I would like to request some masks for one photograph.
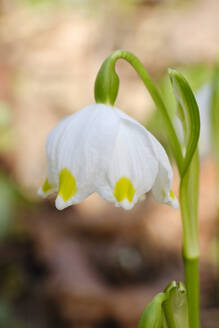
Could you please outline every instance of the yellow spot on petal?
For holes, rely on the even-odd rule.
[[[114,195],[117,201],[120,202],[126,199],[131,203],[133,199],[135,193],[135,189],[133,186],[131,180],[126,177],[122,177],[116,182],[114,190]]]
[[[48,178],[47,178],[44,183],[42,187],[42,191],[45,193],[47,193],[51,188],[52,190],[52,187],[48,180]]]
[[[173,199],[175,199],[175,196],[172,190],[169,191],[169,196]]]
[[[65,168],[61,170],[59,174],[59,193],[57,194],[61,195],[61,196],[64,201],[68,201],[77,191],[76,180],[75,178],[67,168]]]

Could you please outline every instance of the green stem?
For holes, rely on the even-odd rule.
[[[192,259],[184,258],[185,272],[186,283],[187,291],[188,309],[189,315],[189,327],[192,328],[196,328],[200,327],[199,310],[199,302],[200,304],[199,297],[199,259]]]
[[[198,151],[196,150],[189,167],[185,174],[181,179],[180,190],[180,198],[181,212],[183,227],[183,253],[186,258],[195,258],[199,257],[200,253],[199,249],[198,230],[198,199],[199,177],[199,158]]]
[[[149,92],[155,104],[160,111],[164,120],[167,132],[169,134],[169,138],[174,156],[180,173],[181,173],[183,169],[182,164],[183,166],[183,158],[180,144],[167,110],[158,90],[155,86],[152,80],[146,70],[144,66],[136,56],[130,52],[123,50],[117,50],[110,55],[105,62],[110,69],[110,71],[115,71],[115,64],[118,59],[123,59],[127,61],[135,70],[143,82],[145,86]],[[96,99],[97,101],[97,96]]]
[[[199,161],[198,155],[198,151],[196,151],[194,155],[189,168],[186,172],[181,181],[180,190],[180,197],[181,211],[183,227],[183,252],[185,268],[186,285],[188,297],[188,301],[189,323],[190,328],[199,328],[199,255],[198,224],[197,206],[198,202]]]

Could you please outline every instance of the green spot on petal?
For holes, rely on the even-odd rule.
[[[77,191],[76,180],[75,178],[67,168],[65,168],[61,170],[59,174],[59,193],[57,194],[61,195],[61,196],[64,201],[68,201]]]
[[[172,190],[169,191],[169,196],[173,199],[175,199],[175,196]]]
[[[131,180],[126,177],[121,177],[116,183],[114,190],[114,195],[117,201],[120,202],[126,199],[131,203],[133,199],[135,193],[135,189],[133,186]]]
[[[52,187],[48,180],[48,178],[47,178],[44,183],[42,187],[42,191],[45,193],[47,193],[51,188],[52,190]]]

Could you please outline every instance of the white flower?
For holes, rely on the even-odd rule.
[[[103,198],[126,209],[131,209],[150,189],[157,201],[168,204],[177,209],[179,203],[171,190],[172,178],[172,170],[166,153],[161,145],[143,126],[115,107],[102,104],[94,104],[86,107],[74,114],[63,119],[49,134],[46,145],[46,152],[48,164],[48,173],[47,178],[38,193],[44,197],[54,192],[58,193],[56,200],[56,207],[61,210],[73,204],[79,203],[92,193],[96,192]]]

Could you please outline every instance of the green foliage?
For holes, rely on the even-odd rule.
[[[183,163],[183,168],[181,172],[180,172],[182,177],[185,173],[189,166],[197,147],[199,138],[200,130],[200,118],[198,106],[194,95],[188,83],[184,77],[178,72],[174,70],[169,70],[169,74],[170,78],[178,105],[178,115],[182,124],[183,128],[184,138],[185,152]],[[183,154],[184,153],[184,149],[182,149]]]
[[[186,289],[183,283],[179,281],[178,285],[174,280],[165,288],[164,292],[157,294],[149,304],[147,305],[142,314],[139,323],[138,328],[188,328],[188,315],[187,296]]]
[[[173,324],[172,326],[178,328],[189,328],[188,317],[187,293],[186,290],[185,286],[181,281],[177,284],[174,280],[165,288],[164,292],[168,295],[167,299],[163,304],[163,306],[167,320],[167,322],[169,317],[170,317],[169,321],[172,320]]]
[[[163,313],[162,304],[166,298],[166,297],[165,293],[158,293],[154,298],[146,307],[143,312],[140,319],[138,326],[138,328],[162,328],[163,326]]]
[[[191,66],[183,67],[179,67],[177,70],[183,73],[184,76],[189,83],[193,92],[198,90],[206,83],[211,80],[212,71],[212,67],[208,66],[204,64],[198,64]],[[179,106],[173,92],[172,85],[167,73],[158,81],[158,85],[161,93],[169,115],[174,124],[179,123],[176,120],[176,115],[179,114]],[[162,127],[163,122],[162,118],[162,114],[159,110],[155,110],[145,124],[148,130],[157,137],[160,142],[164,144],[170,158],[172,158],[173,155],[169,146],[169,141],[166,137],[166,131]],[[182,138],[180,131],[176,131],[180,140],[181,136]]]
[[[169,73],[175,95],[179,108],[179,117],[183,127],[184,141],[182,145],[183,159],[181,169],[179,168],[181,178],[180,187],[180,201],[183,229],[183,251],[185,267],[186,280],[186,284],[188,292],[188,301],[189,323],[190,328],[199,328],[199,268],[198,270],[199,252],[198,225],[198,197],[199,175],[199,165],[198,144],[200,129],[200,119],[198,106],[191,88],[185,78],[178,72],[170,70]]]

